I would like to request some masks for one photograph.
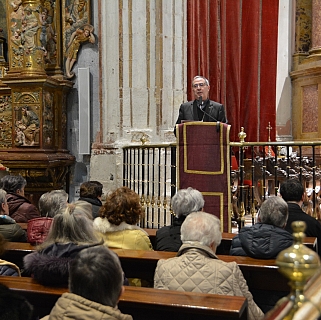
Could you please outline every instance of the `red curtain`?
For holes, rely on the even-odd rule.
[[[268,141],[268,128],[269,122],[272,127],[270,139],[274,142],[276,129],[276,74],[278,19],[278,0],[187,0],[187,38],[188,84],[190,84],[194,75],[203,75],[209,79],[211,87],[210,92],[210,98],[224,104],[231,129],[231,141],[239,141],[238,134],[242,125],[247,135],[246,141]],[[188,85],[188,100],[193,99],[191,86]]]

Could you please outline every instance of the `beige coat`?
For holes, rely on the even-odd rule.
[[[198,292],[217,294],[223,295],[242,296],[246,297],[248,301],[249,311],[248,318],[255,320],[262,319],[264,315],[260,309],[255,303],[241,271],[235,262],[227,263],[219,260],[211,249],[198,243],[191,244],[183,244],[178,253],[178,257],[158,261],[154,279],[154,287],[160,289],[183,291]]]
[[[121,313],[118,309],[103,305],[86,299],[78,295],[71,293],[64,293],[58,300],[52,310],[49,316],[45,317],[40,320],[57,320],[64,319],[75,320],[79,319],[88,320],[133,320],[132,316]]]
[[[149,239],[148,235],[144,230],[139,227],[135,225],[130,225],[124,222],[122,222],[119,226],[113,225],[105,218],[98,217],[94,221],[93,225],[98,234],[98,239],[99,237],[103,238],[105,244],[106,244],[111,248],[127,249],[138,250],[153,250],[152,245]]]

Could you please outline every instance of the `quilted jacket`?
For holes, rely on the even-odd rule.
[[[131,225],[123,222],[118,226],[112,224],[105,218],[101,218],[99,217],[94,220],[93,226],[96,231],[98,231],[98,238],[102,237],[105,243],[111,248],[127,249],[138,250],[153,250],[152,245],[149,239],[148,235],[144,230],[139,227],[135,225]]]
[[[133,320],[132,316],[123,314],[116,308],[114,308],[91,301],[80,296],[72,293],[64,293],[57,301],[49,316],[44,317],[40,320],[56,320],[65,319],[76,320],[80,319],[85,320]]]
[[[293,236],[287,231],[283,229],[269,224],[258,223],[250,227],[245,227],[241,229],[240,233],[233,238],[230,251],[230,255],[241,256],[249,256],[253,258],[262,259],[275,259],[280,252],[285,249],[291,246],[293,242]]]
[[[214,252],[209,247],[204,246],[197,242],[190,244],[183,244],[178,252],[177,257],[164,260],[159,260],[156,268],[154,280],[154,287],[160,289],[183,291],[198,292],[246,297],[248,301],[248,319],[257,320],[262,319],[264,315],[260,308],[255,303],[243,275],[238,266],[235,262],[226,263],[218,259]]]

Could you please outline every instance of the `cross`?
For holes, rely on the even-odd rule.
[[[265,128],[268,129],[268,141],[270,142],[271,141],[270,137],[270,133],[272,129],[271,124],[270,126],[270,122],[268,123],[268,127]]]

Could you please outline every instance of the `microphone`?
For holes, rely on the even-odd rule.
[[[198,101],[197,103],[199,108],[203,111],[202,106],[202,96],[199,96]]]

